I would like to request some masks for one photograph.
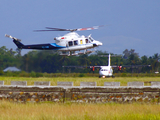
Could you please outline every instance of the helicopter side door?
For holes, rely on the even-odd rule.
[[[73,41],[68,41],[68,44],[65,46],[68,47],[68,50],[77,50],[78,49],[79,51],[79,41],[77,40],[71,40]]]
[[[82,50],[87,49],[92,47],[92,45],[88,43],[92,43],[91,42],[89,39],[85,38],[79,38],[81,39],[71,40],[67,41],[66,46],[69,51],[73,51],[71,50],[75,51],[78,50]]]
[[[68,41],[68,45],[67,43],[66,47],[69,46],[67,47],[77,46],[78,44],[78,40],[73,40],[75,41]]]

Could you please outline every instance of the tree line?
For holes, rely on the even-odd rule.
[[[13,49],[8,49],[4,46],[3,46],[1,47],[0,48],[0,71],[2,71],[6,68],[11,66],[15,66],[23,71],[31,73],[31,72],[44,73],[62,73],[69,72],[82,73],[86,73],[91,72],[90,69],[84,68],[85,69],[75,68],[64,68],[61,66],[94,66],[98,65],[100,66],[104,65],[108,65],[108,57],[105,56],[109,54],[108,52],[104,51],[98,51],[93,54],[88,55],[72,56],[60,56],[57,52],[53,51],[31,51],[24,55],[21,55],[21,50],[17,49],[16,51],[11,50]],[[148,73],[152,73],[156,71],[159,71],[159,63],[160,55],[157,53],[152,56],[148,57],[144,55],[144,56],[140,57],[135,51],[134,49],[129,50],[125,49],[122,54],[123,55],[117,55],[113,53],[110,53],[112,57],[111,58],[111,65],[151,65],[151,67],[135,68],[137,69],[130,68],[126,68],[122,69],[122,72],[127,73],[137,72]],[[113,73],[117,72],[118,73],[119,71],[115,69]],[[94,71],[98,73],[98,70]]]

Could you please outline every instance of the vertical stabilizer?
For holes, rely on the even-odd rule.
[[[18,41],[14,39],[13,41],[19,49],[22,49],[24,45],[19,41]]]
[[[110,55],[109,53],[108,60],[108,66],[110,66]]]
[[[20,42],[21,40],[11,36],[12,35],[9,35],[5,34],[5,37],[9,37],[9,38],[13,39],[13,41],[17,46],[19,49],[22,49],[24,45]]]

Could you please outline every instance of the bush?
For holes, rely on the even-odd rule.
[[[126,77],[128,75],[126,73],[122,73],[121,76],[122,77]]]
[[[4,75],[4,74],[3,70],[0,70],[0,75]]]
[[[22,71],[19,76],[22,77],[29,77],[29,73],[28,73],[24,71]]]
[[[81,74],[80,72],[79,77],[85,77],[85,76],[82,72]]]
[[[36,73],[36,77],[43,77],[43,73]]]
[[[32,71],[29,76],[32,77],[36,77],[36,73],[33,71]]]

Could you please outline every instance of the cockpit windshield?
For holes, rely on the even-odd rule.
[[[95,40],[91,37],[88,37],[91,42],[93,42]]]

